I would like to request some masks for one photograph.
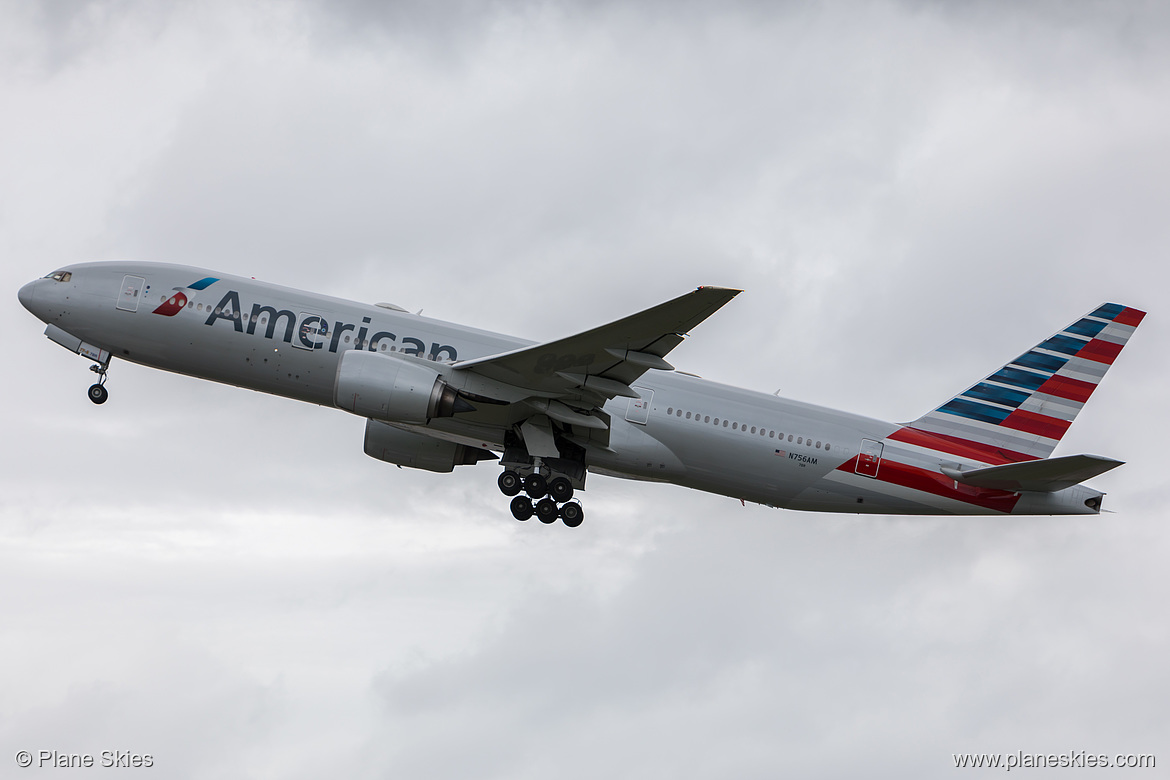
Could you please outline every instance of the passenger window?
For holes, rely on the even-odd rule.
[[[830,448],[830,444],[826,442],[824,448],[827,452]]]
[[[728,428],[728,422],[725,418],[722,423],[722,426],[726,428],[727,426]]]
[[[821,441],[817,441],[816,444],[816,448],[821,448],[822,444],[822,442]]]
[[[704,419],[704,423],[709,423],[711,419],[710,416],[705,416]]]
[[[668,407],[667,415],[673,415],[674,412],[673,407]]]
[[[773,430],[771,431],[769,431],[769,438],[774,438],[775,436],[775,431]]]
[[[692,418],[692,413],[688,411],[685,416],[688,420]]]
[[[803,442],[803,437],[797,437],[797,439],[796,443],[798,444],[802,444]]]
[[[752,426],[750,432],[753,434],[755,434],[757,429],[756,430],[756,426]]]
[[[789,434],[787,438],[788,443],[789,442],[792,442],[794,437],[792,436],[794,435]]]
[[[732,423],[732,428],[733,430],[737,430],[738,428],[738,423],[736,422],[734,423]]]

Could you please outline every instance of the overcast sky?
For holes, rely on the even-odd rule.
[[[0,319],[6,336],[0,521],[0,767],[20,749],[153,754],[156,775],[177,778],[719,778],[947,776],[954,752],[1149,752],[1170,767],[1170,549],[1166,505],[1170,194],[1170,12],[1163,3],[826,3],[0,2]],[[789,513],[671,487],[591,477],[581,529],[513,521],[488,464],[444,476],[393,468],[362,455],[362,421],[339,412],[114,362],[106,406],[89,404],[87,361],[52,344],[15,297],[20,285],[69,262],[118,258],[186,263],[546,340],[612,320],[707,283],[746,289],[671,355],[678,368],[735,384],[897,421],[916,418],[1105,300],[1151,312],[1056,454],[1097,453],[1129,463],[1093,481],[1114,513],[1088,518],[885,518]]]

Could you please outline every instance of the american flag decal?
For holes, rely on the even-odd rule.
[[[774,455],[782,457],[786,457],[787,454],[786,451],[780,449],[776,449],[775,451],[774,449]]]

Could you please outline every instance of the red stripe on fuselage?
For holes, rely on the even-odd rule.
[[[1076,355],[1077,357],[1111,365],[1122,349],[1124,345],[1098,339],[1093,339],[1084,346]]]
[[[1072,422],[1048,416],[1017,409],[1010,414],[1000,425],[1033,434],[1059,441]]]
[[[1142,320],[1147,312],[1127,307],[1119,314],[1114,318],[1113,322],[1123,325],[1127,325],[1136,327]]]
[[[988,464],[998,465],[1039,459],[1034,456],[954,436],[931,432],[926,432],[907,427],[903,427],[886,438],[918,446],[938,452],[949,454]]]
[[[1038,392],[1083,403],[1088,400],[1097,385],[1084,381],[1060,376],[1053,376],[1044,383],[1037,391]]]
[[[1020,498],[1018,493],[1000,490],[981,488],[960,484],[940,472],[936,472],[883,458],[878,469],[876,481],[888,483],[1005,513],[1010,513]],[[842,464],[837,470],[852,473],[856,472],[857,456]]]

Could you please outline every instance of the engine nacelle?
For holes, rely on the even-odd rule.
[[[437,370],[410,360],[359,350],[344,352],[339,362],[335,384],[334,400],[338,407],[368,418],[423,424],[435,417],[448,417],[461,410],[460,405],[472,408],[459,398],[457,392],[445,383]]]
[[[380,421],[369,419],[366,428],[364,450],[367,455],[397,465],[443,473],[451,472],[456,465],[473,465],[479,461],[497,457],[489,451],[433,438],[422,434],[401,430]]]

